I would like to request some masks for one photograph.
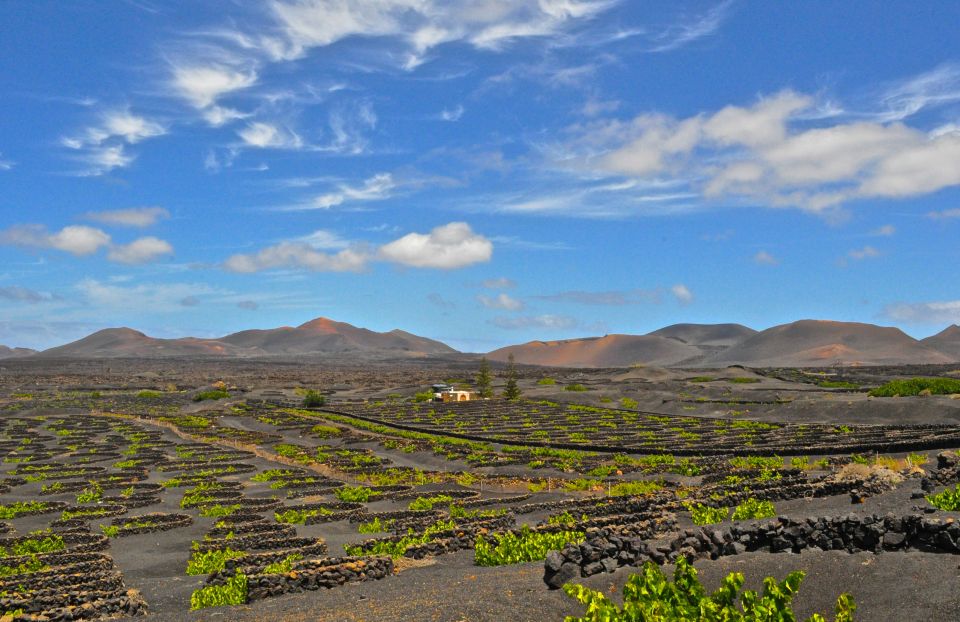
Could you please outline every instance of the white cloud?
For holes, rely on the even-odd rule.
[[[763,265],[776,265],[780,263],[778,259],[766,251],[762,250],[753,255],[753,261],[758,264]]]
[[[251,311],[259,309],[259,305],[256,301],[250,300],[243,300],[238,302],[236,306],[241,309],[247,310],[251,310]]]
[[[394,38],[404,43],[407,52],[399,56],[399,65],[411,71],[425,62],[425,54],[439,45],[454,41],[465,41],[478,48],[498,50],[514,39],[549,36],[560,32],[571,23],[588,19],[616,4],[610,1],[558,0],[470,0],[453,5],[437,0],[384,0],[376,2],[347,2],[332,0],[277,0],[271,6],[287,44],[279,47],[274,39],[264,39],[260,47],[275,58],[292,58],[302,55],[311,48],[327,46],[352,36]]]
[[[463,268],[470,265],[490,261],[494,245],[487,238],[473,232],[468,224],[463,222],[454,222],[446,225],[436,227],[428,234],[411,233],[381,247],[378,254],[386,260],[413,267],[447,269]]]
[[[342,238],[333,232],[325,230],[317,230],[297,240],[303,242],[314,248],[327,250],[348,248],[353,243]]]
[[[960,208],[955,208],[938,211],[931,211],[927,213],[927,217],[934,220],[953,219],[960,219]]]
[[[213,105],[203,110],[203,117],[212,127],[220,127],[232,121],[246,118],[251,115],[231,108]]]
[[[11,170],[15,166],[15,162],[11,160],[5,159],[2,157],[2,153],[0,153],[0,170],[7,171]]]
[[[895,321],[922,324],[932,324],[955,323],[960,324],[960,300],[950,301],[929,302],[921,303],[897,303],[886,306],[883,311],[884,316]]]
[[[33,304],[55,300],[58,298],[54,295],[49,293],[36,291],[22,286],[8,286],[4,287],[0,287],[0,299],[15,302],[23,302]]]
[[[308,243],[300,242],[283,242],[279,244],[265,248],[254,254],[236,254],[227,259],[223,266],[230,272],[250,273],[279,268],[298,268],[318,272],[357,272],[365,269],[370,256],[361,249],[345,249],[333,254],[320,252]]]
[[[925,194],[960,185],[960,133],[943,130],[924,131],[897,121],[844,121],[836,117],[808,116],[820,104],[812,97],[786,90],[747,106],[728,106],[718,111],[679,119],[659,114],[645,114],[626,122],[617,120],[595,121],[570,128],[571,140],[553,149],[551,156],[558,167],[595,176],[622,176],[628,178],[618,193],[625,200],[638,192],[627,183],[638,181],[672,181],[707,201],[733,196],[774,207],[795,207],[820,213],[859,198],[876,197],[900,198]],[[572,200],[558,195],[552,205],[530,200],[523,205],[528,209],[553,210]]]
[[[86,149],[85,153],[78,157],[80,161],[86,164],[86,168],[77,174],[83,176],[99,176],[118,168],[124,168],[130,165],[136,158],[125,151],[124,144],[93,147]]]
[[[185,310],[186,306],[182,304],[184,300],[218,292],[219,291],[205,284],[195,283],[155,283],[124,286],[104,283],[95,279],[87,278],[77,283],[76,288],[89,304],[100,309],[120,310],[129,313],[134,310],[155,313],[161,313]]]
[[[167,133],[167,129],[159,123],[131,113],[129,110],[113,110],[103,114],[100,124],[87,129],[78,136],[61,138],[61,142],[64,146],[74,149],[79,149],[90,146],[98,146],[111,139],[118,138],[130,144],[134,144],[146,139],[161,136]]]
[[[702,15],[686,23],[682,23],[672,27],[660,35],[659,40],[650,51],[657,52],[672,51],[695,41],[713,34],[721,25],[729,9],[733,4],[732,0],[725,0]]]
[[[411,233],[376,249],[371,249],[365,244],[346,241],[329,232],[320,230],[298,240],[286,241],[265,248],[253,254],[237,254],[228,258],[223,265],[226,270],[241,273],[250,273],[273,269],[292,268],[323,272],[361,272],[372,260],[381,260],[419,268],[452,269],[463,267],[490,260],[493,245],[487,238],[473,232],[466,223],[456,222],[434,228],[429,234]],[[334,254],[320,252],[320,248],[343,249]]]
[[[503,292],[493,297],[482,295],[477,295],[477,300],[485,307],[489,309],[499,309],[511,311],[518,311],[523,309],[524,305],[522,301],[513,298]]]
[[[481,284],[483,288],[492,289],[508,289],[513,288],[517,285],[514,280],[504,277],[485,279]]]
[[[109,245],[111,241],[110,235],[99,229],[81,225],[74,225],[68,226],[55,233],[50,233],[43,225],[17,225],[0,232],[0,243],[24,247],[51,248],[69,253],[78,256],[88,256]]]
[[[174,66],[172,73],[172,86],[195,107],[201,109],[212,106],[222,96],[240,90],[248,88],[257,82],[257,74],[254,70],[243,71],[223,65],[214,64],[202,65],[190,65]],[[217,121],[218,117],[215,113],[213,118]]]
[[[676,284],[671,287],[671,292],[679,303],[685,305],[689,304],[694,300],[694,296],[690,289],[686,285],[680,284]]]
[[[162,219],[169,218],[170,214],[166,209],[159,207],[138,207],[124,209],[93,212],[88,212],[83,215],[84,219],[111,225],[145,228],[153,225]]]
[[[340,205],[346,202],[355,201],[361,202],[382,200],[392,197],[391,192],[398,186],[390,173],[381,173],[366,179],[361,186],[352,186],[345,184],[339,184],[336,191],[316,196],[310,203],[310,207],[318,209],[325,209]]]
[[[852,259],[859,261],[878,257],[881,255],[880,251],[874,247],[867,245],[860,249],[854,249],[848,252],[847,256]]]
[[[875,236],[884,237],[889,237],[895,235],[897,229],[892,225],[888,224],[879,227],[871,231],[871,235]]]
[[[506,317],[501,317],[493,318],[490,323],[500,328],[512,330],[533,329],[560,330],[567,330],[579,327],[581,323],[576,319],[569,316],[561,315],[545,314],[536,316]]]
[[[171,244],[156,237],[149,236],[137,239],[127,245],[117,245],[111,248],[108,254],[108,259],[117,263],[130,264],[142,264],[152,262],[162,257],[173,253],[173,248]]]
[[[440,118],[445,121],[452,122],[458,121],[462,116],[465,110],[461,104],[451,109],[443,109],[440,114]]]
[[[296,133],[286,128],[282,128],[272,124],[263,122],[251,122],[243,129],[236,132],[247,145],[260,148],[274,148],[297,149],[303,147],[303,141]]]

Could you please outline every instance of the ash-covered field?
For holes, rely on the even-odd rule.
[[[475,384],[475,361],[366,365],[257,361],[3,361],[0,381],[0,612],[11,620],[135,619],[342,620],[560,620],[586,612],[561,586],[576,583],[601,591],[617,603],[624,584],[648,562],[671,574],[679,557],[692,561],[709,593],[731,572],[743,572],[749,590],[800,569],[807,574],[792,602],[799,619],[818,611],[830,618],[840,593],[851,595],[857,620],[960,619],[956,586],[960,533],[952,492],[960,479],[960,399],[953,395],[870,397],[869,391],[892,380],[920,377],[959,378],[953,367],[810,369],[517,369],[521,399],[502,399],[506,368],[494,367],[493,399],[451,404],[417,401],[432,383]],[[303,407],[311,391],[322,393],[325,404]]]

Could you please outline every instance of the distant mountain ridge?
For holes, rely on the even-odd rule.
[[[165,339],[151,337],[130,328],[115,328],[102,330],[69,344],[49,349],[35,355],[44,358],[142,358],[165,357],[285,357],[289,358],[338,355],[353,355],[359,358],[378,357],[420,357],[454,354],[458,352],[443,343],[398,330],[381,333],[324,318],[318,318],[296,327],[247,330],[212,339],[193,338]]]
[[[535,341],[500,348],[485,355],[493,361],[507,361],[512,353],[517,363],[561,367],[627,367],[638,364],[665,367],[718,367],[738,364],[757,367],[788,367],[844,365],[929,364],[960,362],[960,326],[954,325],[931,337],[919,341],[897,329],[861,323],[818,320],[801,320],[760,331],[738,324],[674,324],[644,335],[615,334],[596,337],[549,341]],[[396,329],[382,333],[321,317],[295,327],[244,330],[217,338],[160,339],[129,328],[106,328],[74,342],[40,352],[0,346],[0,358],[145,358],[168,357],[223,358],[287,358],[332,357],[362,360],[459,356],[459,352],[441,342]]]
[[[37,351],[29,348],[11,347],[0,345],[0,359],[18,358],[33,355],[37,353]]]
[[[670,367],[719,367],[737,364],[758,367],[777,367],[828,366],[839,362],[844,365],[933,364],[960,361],[960,327],[955,326],[921,342],[897,329],[860,323],[817,320],[802,320],[759,331],[737,324],[675,324],[642,336],[618,335],[548,342],[538,341],[505,347],[489,353],[491,360],[504,361],[513,353],[516,363],[563,367],[623,367],[637,364]]]

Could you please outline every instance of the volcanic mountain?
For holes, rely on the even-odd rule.
[[[738,324],[731,323],[723,324],[698,324],[682,323],[668,326],[652,332],[647,335],[669,338],[692,345],[715,347],[728,347],[738,344],[758,332],[754,329]]]
[[[950,363],[950,357],[892,327],[881,327],[870,324],[830,321],[802,320],[766,329],[705,360],[704,366],[721,366],[739,364],[760,367],[787,366],[816,366],[831,365],[838,362],[847,365]]]
[[[320,353],[326,354],[367,353],[380,352],[418,356],[456,353],[456,351],[443,343],[398,330],[381,333],[324,318],[319,318],[295,327],[284,327],[267,330],[246,330],[220,338],[219,342],[245,350],[272,356],[299,356]]]
[[[28,348],[11,347],[0,345],[0,359],[18,358],[26,356],[30,356],[36,353],[36,351]]]
[[[925,345],[945,354],[953,360],[960,362],[960,326],[954,324],[937,334],[921,340],[920,342]]]
[[[682,361],[700,356],[703,352],[695,346],[664,337],[647,335],[622,335],[616,334],[599,337],[554,341],[534,341],[519,345],[510,346],[493,351],[486,355],[492,360],[505,362],[512,353],[517,363],[562,367],[628,367],[635,364],[662,366],[676,365]]]
[[[319,318],[296,327],[285,327],[263,330],[248,330],[213,339],[188,338],[172,339],[158,339],[128,328],[105,329],[74,342],[44,351],[36,356],[47,358],[59,357],[80,358],[222,357],[300,357],[341,355],[351,355],[359,358],[376,357],[416,357],[453,354],[457,351],[442,343],[397,330],[380,333],[323,318]]]

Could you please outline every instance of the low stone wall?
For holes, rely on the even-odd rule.
[[[926,552],[954,554],[960,553],[960,523],[953,518],[931,518],[916,514],[899,516],[893,514],[862,516],[851,514],[846,516],[799,518],[780,517],[769,521],[737,523],[732,525],[705,527],[685,530],[670,541],[658,544],[641,537],[622,538],[612,529],[591,530],[583,544],[566,546],[562,551],[549,553],[545,565],[544,581],[550,588],[557,588],[570,580],[603,572],[611,572],[622,566],[639,566],[648,561],[663,564],[682,555],[691,559],[710,558],[756,551],[797,553],[805,549],[840,550],[851,553],[863,551],[872,552],[914,550]]]
[[[294,562],[290,572],[279,574],[248,574],[248,602],[288,593],[336,587],[345,583],[381,579],[392,574],[394,567],[391,557],[359,557],[308,559]],[[208,577],[208,584],[213,585],[222,584],[233,575],[225,571]],[[243,566],[234,569],[244,573]]]

